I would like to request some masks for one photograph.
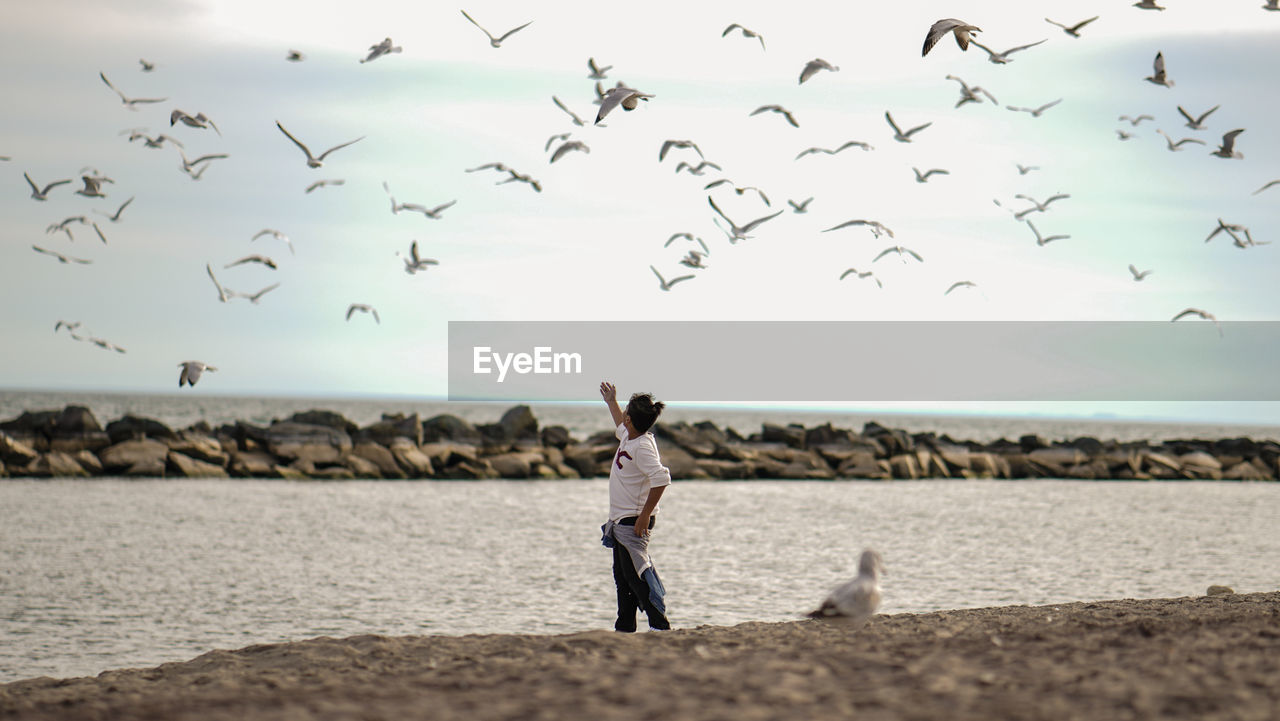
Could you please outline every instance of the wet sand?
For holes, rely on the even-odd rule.
[[[1036,607],[1021,606],[878,616],[862,626],[811,620],[686,629],[630,635],[601,631],[555,636],[504,635],[328,638],[210,652],[191,661],[62,680],[39,678],[0,685],[0,719],[292,720],[297,719],[548,719],[625,720],[662,719],[932,719],[989,721],[1001,719],[1243,719],[1265,721],[1280,718],[1280,592],[1167,599],[1084,602]]]

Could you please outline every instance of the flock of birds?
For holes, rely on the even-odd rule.
[[[714,223],[732,244],[751,238],[754,231],[788,211],[775,207],[763,188],[738,184],[722,174],[703,185]],[[119,134],[152,150],[173,146],[180,157],[180,171],[196,182],[215,162],[229,158],[229,153],[209,153],[190,159],[176,131],[222,133],[211,116],[174,107],[169,113],[169,133],[151,134],[147,128],[127,128]],[[656,97],[620,81],[605,89],[612,66],[600,65],[594,57],[587,60],[587,79],[595,82],[595,121],[585,120],[555,94],[550,99],[576,127],[601,126],[619,108],[628,113]],[[963,52],[971,45],[985,52],[991,64],[1007,65],[1019,54],[1047,42],[1048,38],[996,51],[978,42],[979,26],[951,17],[937,21],[926,31],[921,56],[926,57],[949,34]],[[679,264],[690,271],[679,275],[649,265],[661,291],[669,291],[705,271],[711,251],[707,243],[692,232],[672,233],[663,247],[683,240]],[[707,159],[697,144],[689,139],[665,139],[658,151],[659,164],[681,153],[674,173],[701,176],[711,171],[723,173],[722,165]],[[1022,193],[1014,197],[1027,205],[1009,209],[998,199],[994,202],[1027,227],[1039,247],[1071,237],[1063,234],[1043,234],[1028,216],[1050,213],[1051,205],[1072,196],[1060,192],[1041,200]],[[333,145],[318,154],[277,119],[277,131],[304,156],[307,169],[320,169],[331,155],[365,140],[365,135]],[[769,210],[750,220],[734,219],[720,207],[713,192],[731,191],[738,196],[751,195]],[[592,149],[569,130],[547,138],[544,149],[553,165],[575,154],[588,155]],[[501,162],[489,162],[465,169],[465,173],[494,172],[501,178],[495,184],[521,183],[541,194],[542,182]],[[430,204],[399,202],[384,181],[392,214],[417,213],[430,220],[439,220],[458,200]],[[86,213],[51,223],[46,230],[75,242],[74,228],[91,228],[104,246],[109,242],[103,227]],[[211,262],[205,268],[220,303],[243,299],[255,305],[281,284],[273,283],[254,292],[231,291],[217,277]],[[945,78],[958,84],[957,109],[969,104],[999,104],[992,92],[949,73]],[[100,200],[115,180],[88,166],[80,171],[81,186],[74,194]],[[1254,239],[1248,227],[1220,220],[1205,242],[1225,233],[1239,249],[1266,244]],[[909,143],[935,123],[901,123],[886,109],[884,118],[894,142]],[[822,233],[864,227],[875,238],[895,238],[894,231],[878,219],[853,218],[828,227]],[[130,111],[168,102],[168,98],[132,97],[99,71],[100,79]],[[395,252],[406,273],[414,275],[440,263],[421,255],[416,239],[406,253]],[[852,149],[869,152],[875,148],[864,140],[850,140],[834,148],[809,147],[795,156],[796,162],[813,155],[836,155]],[[102,338],[78,333],[79,323],[58,320],[55,333],[66,327],[71,337],[120,354],[126,350]],[[795,129],[801,127],[795,112],[771,102],[751,110],[749,117],[771,115]],[[495,50],[533,23],[528,21],[496,36],[463,10],[464,19],[481,31]],[[797,84],[804,85],[822,73],[837,73],[841,68],[819,57],[801,67]],[[922,254],[895,241],[873,257],[872,265],[888,257],[923,263]],[[44,202],[56,188],[73,183],[71,178],[40,183],[24,172],[33,201]],[[254,253],[221,265],[224,271],[252,265],[275,271],[279,266],[269,255]],[[1213,155],[1227,160],[1244,157],[1235,147],[1243,127],[1226,131]],[[360,63],[368,63],[403,51],[389,37],[370,46]],[[1148,82],[1168,88],[1174,86],[1162,52],[1156,52]],[[204,370],[217,370],[200,361],[183,361],[178,386],[194,385]],[[1192,131],[1207,130],[1206,122],[1220,106],[1195,114],[1178,105],[1178,111]],[[90,264],[92,260],[34,244],[33,250],[65,264]],[[767,51],[764,35],[734,22],[721,32],[722,39],[735,33],[759,43],[761,52]],[[1122,142],[1131,139],[1142,122],[1155,119],[1149,114],[1119,116],[1130,128],[1115,131]],[[883,288],[882,280],[871,269],[851,267],[840,272],[839,279],[868,280]],[[1078,40],[1097,16],[1073,23],[1044,20]],[[1005,109],[1039,118],[1063,102],[1061,98],[1033,107],[1006,105]],[[295,253],[291,239],[280,230],[265,227],[248,240],[271,238]],[[107,223],[120,223],[134,196],[113,209],[92,211]],[[1183,151],[1187,145],[1207,145],[1195,136],[1175,139],[1160,128],[1169,151]],[[344,316],[349,322],[356,313],[366,314],[380,324],[378,310],[367,303],[350,303]],[[912,168],[917,184],[951,174],[947,168]],[[324,178],[308,184],[305,193],[345,184],[343,178]],[[786,200],[791,213],[806,214],[814,197]],[[1212,313],[1189,307],[1172,318],[1198,317],[1217,322]],[[978,287],[970,280],[952,282],[942,294]],[[1143,281],[1155,271],[1127,266],[1135,282]],[[284,57],[287,62],[303,62],[307,56],[291,48]],[[1133,4],[1143,10],[1164,10],[1149,0]],[[1039,170],[1039,166],[1016,164],[1020,176]],[[154,72],[156,64],[144,59],[138,61],[144,73]],[[1255,195],[1280,184],[1280,178],[1264,184]],[[1268,0],[1265,10],[1277,10],[1276,0]]]

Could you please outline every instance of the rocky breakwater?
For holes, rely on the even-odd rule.
[[[562,426],[541,427],[528,406],[513,406],[495,423],[475,424],[448,414],[422,420],[416,415],[389,415],[363,428],[334,412],[315,409],[264,425],[239,422],[214,428],[202,422],[178,431],[152,419],[125,416],[102,427],[87,408],[72,405],[60,411],[27,412],[0,425],[0,477],[219,477],[309,479],[558,479],[607,476],[617,443],[611,429],[577,440]],[[699,423],[660,423],[655,426],[665,465],[681,480],[809,479],[1060,478],[1111,480],[1194,479],[1272,481],[1280,477],[1280,442],[1245,438],[1151,442],[1104,441],[1089,437],[1051,441],[1032,435],[983,443],[868,424],[859,431],[831,426],[766,425],[747,436],[705,420]]]

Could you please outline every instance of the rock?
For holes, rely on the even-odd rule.
[[[436,475],[431,459],[415,445],[403,438],[393,443],[389,450],[396,462],[410,478],[428,478]]]
[[[231,474],[237,477],[263,478],[278,477],[275,471],[276,463],[274,457],[264,451],[236,451],[231,454],[228,467]]]
[[[274,465],[266,477],[277,478],[287,480],[294,480],[299,481],[304,480],[308,480],[308,475],[296,469],[281,465]]]
[[[966,447],[939,443],[937,447],[937,454],[947,466],[951,472],[958,475],[963,471],[969,471],[972,467],[971,451]]]
[[[762,425],[761,440],[766,443],[782,443],[793,448],[803,448],[805,441],[805,430],[803,426],[798,424],[790,424],[786,426],[781,426],[767,422]]]
[[[714,456],[716,445],[706,440],[694,429],[686,423],[680,422],[675,424],[657,423],[653,430],[656,438],[679,446],[694,456],[704,458]]]
[[[440,471],[449,466],[464,462],[477,463],[479,458],[479,452],[475,446],[450,442],[444,443],[430,443],[420,446],[419,450],[431,460],[436,471]]]
[[[1006,459],[1002,456],[986,452],[971,452],[968,457],[970,464],[969,470],[974,478],[1008,478],[1012,477],[1010,465]]]
[[[575,442],[566,428],[560,425],[544,427],[542,430],[540,436],[541,443],[545,446],[549,446],[562,449],[571,443]]]
[[[702,439],[715,445],[719,445],[724,444],[730,441],[729,435],[710,421],[703,421],[692,425]]]
[[[1247,437],[1240,437],[1231,439],[1221,439],[1214,442],[1213,447],[1213,453],[1216,457],[1229,456],[1237,456],[1246,459],[1258,456],[1261,449],[1260,444]]]
[[[1069,442],[1070,446],[1082,452],[1087,456],[1096,456],[1102,453],[1104,449],[1103,443],[1097,439],[1092,437],[1079,437]]]
[[[49,442],[50,450],[59,451],[74,454],[82,450],[97,451],[112,444],[112,440],[106,432],[99,430],[98,431],[68,432],[57,431]]]
[[[806,430],[804,436],[804,447],[809,448],[819,445],[833,446],[850,445],[851,432],[847,430],[834,428],[830,422]]]
[[[263,444],[274,456],[291,461],[301,459],[320,465],[332,465],[340,463],[341,456],[350,451],[353,445],[347,433],[325,425],[307,424],[288,421],[275,423],[265,429],[255,429],[246,426],[246,434]]]
[[[270,450],[278,459],[286,461],[301,461],[313,465],[332,465],[340,463],[342,458],[350,449],[344,449],[327,444],[297,443],[281,443],[270,446]]]
[[[99,432],[103,430],[96,419],[87,407],[74,405],[69,405],[63,409],[56,419],[54,433],[62,432],[74,434],[88,432]]]
[[[607,477],[609,473],[608,465],[617,449],[616,440],[613,445],[592,445],[578,444],[564,448],[565,464],[576,470],[583,478],[590,478]]]
[[[483,440],[478,430],[471,423],[452,415],[444,414],[423,421],[423,443],[431,443],[441,441],[479,445]]]
[[[1164,454],[1156,452],[1146,452],[1142,454],[1144,466],[1146,471],[1156,477],[1173,477],[1177,475],[1181,469],[1181,465],[1176,459]]]
[[[230,457],[219,441],[209,436],[187,430],[180,432],[176,438],[169,440],[167,444],[170,450],[196,460],[215,465],[221,468],[226,468]]]
[[[1230,595],[1235,593],[1233,589],[1227,586],[1221,585],[1210,585],[1206,591],[1206,595],[1210,596],[1225,595]]]
[[[355,441],[370,441],[388,447],[395,438],[404,438],[413,442],[417,445],[421,445],[423,438],[422,424],[417,413],[407,416],[400,414],[391,415],[383,414],[382,420],[358,431],[354,436]]]
[[[378,477],[396,479],[406,478],[406,474],[399,464],[390,450],[380,445],[370,442],[358,442],[354,446],[349,456],[357,457],[371,464],[376,470]],[[344,462],[349,462],[349,458],[344,458]],[[348,467],[355,468],[348,463]]]
[[[542,463],[542,455],[538,453],[520,452],[512,452],[486,457],[488,462],[500,478],[522,479],[531,477],[534,465]]]
[[[1222,470],[1222,464],[1214,456],[1202,451],[1193,451],[1182,455],[1178,457],[1178,462],[1181,463],[1184,469],[1189,466],[1218,470]]]
[[[303,425],[322,426],[339,431],[349,436],[357,432],[358,426],[338,413],[326,410],[312,410],[294,413],[286,422]],[[278,422],[272,425],[280,425]]]
[[[1250,462],[1241,462],[1230,467],[1222,472],[1222,479],[1226,480],[1247,481],[1261,481],[1272,480],[1270,474],[1261,469],[1256,465]]]
[[[931,452],[917,445],[916,458],[919,465],[922,478],[946,478],[951,477],[946,464],[940,455]]]
[[[73,477],[86,477],[90,475],[76,460],[71,454],[56,451],[42,454],[22,471],[23,475],[48,478]]]
[[[1090,480],[1107,479],[1110,477],[1110,468],[1103,459],[1094,459],[1088,462],[1072,466],[1066,469],[1066,476],[1070,478]]]
[[[1056,446],[1056,447],[1033,450],[1027,454],[1030,461],[1049,466],[1064,468],[1088,462],[1089,456],[1077,448],[1066,446]]]
[[[1018,443],[1021,449],[1024,454],[1029,454],[1033,451],[1050,448],[1050,444],[1044,439],[1038,435],[1034,434],[1027,434],[1020,437]]]
[[[916,479],[920,477],[920,470],[917,458],[914,454],[903,453],[890,457],[889,462],[892,473],[895,478],[904,479]]]
[[[751,477],[752,469],[749,464],[739,461],[722,460],[713,458],[699,458],[694,460],[699,469],[713,479],[724,480],[746,479]]]
[[[39,453],[29,445],[14,438],[6,432],[0,431],[0,460],[12,466],[25,466],[38,458]]]
[[[887,455],[891,456],[910,452],[914,450],[914,444],[911,438],[905,431],[887,428],[875,422],[869,422],[864,425],[861,435],[865,438],[876,441],[884,450]]]
[[[660,462],[669,469],[672,479],[707,479],[711,477],[705,472],[699,469],[696,460],[693,455],[678,446],[669,445],[659,448]]]
[[[886,462],[877,460],[873,453],[865,451],[855,451],[837,466],[836,472],[838,476],[852,478],[866,478],[887,479],[892,477],[892,473]]]
[[[461,480],[482,480],[495,479],[499,477],[497,473],[485,458],[475,462],[464,462],[448,467],[440,477],[448,479]]]
[[[506,411],[499,421],[499,425],[503,427],[506,438],[513,439],[538,438],[538,423],[530,408],[525,405],[517,405]]]
[[[168,461],[177,474],[190,478],[229,478],[228,472],[220,465],[193,458],[176,451],[170,450],[168,457]]]
[[[145,437],[169,439],[175,437],[175,433],[166,425],[156,420],[126,414],[123,418],[110,422],[105,429],[111,440],[112,444],[118,444],[128,440],[137,440]]]
[[[106,472],[134,476],[164,477],[169,451],[168,445],[159,441],[150,439],[123,441],[103,450],[98,456]]]
[[[24,411],[20,416],[9,421],[0,422],[0,430],[8,433],[12,436],[21,436],[42,435],[46,438],[52,434],[56,426],[57,419],[61,415],[61,411]]]
[[[86,450],[81,450],[71,455],[80,466],[91,476],[98,476],[103,475],[104,471],[103,465],[96,455],[90,451]]]
[[[350,468],[339,465],[317,469],[307,475],[313,480],[328,480],[332,481],[345,480],[354,480],[357,476]]]

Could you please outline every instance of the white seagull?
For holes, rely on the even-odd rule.
[[[1020,175],[1025,175],[1032,171],[1041,169],[1039,166],[1024,165],[1017,163],[1015,164]]]
[[[229,291],[232,297],[240,297],[248,299],[253,304],[258,304],[262,296],[280,286],[280,283],[275,283],[255,293],[251,294]]]
[[[349,307],[346,313],[346,320],[349,321],[354,313],[357,311],[365,312],[371,314],[374,318],[376,323],[380,325],[380,318],[376,309],[371,306],[366,304],[352,303]]]
[[[206,268],[208,274],[218,292],[218,297],[219,301],[224,303],[228,301],[231,296],[228,291],[218,281],[212,270],[211,265],[207,263]]]
[[[971,39],[971,33],[981,32],[981,29],[954,18],[939,19],[930,27],[923,44],[922,57],[926,56],[938,41],[949,32],[954,34],[957,43],[962,51],[966,51]]]
[[[284,242],[290,249],[291,255],[295,254],[293,245],[289,237],[281,231],[273,229],[267,228],[261,230],[251,237],[251,241],[255,241],[262,236],[267,235]]]
[[[878,238],[883,235],[887,235],[891,238],[895,237],[893,231],[878,221],[859,219],[846,221],[821,232],[829,232],[849,227],[862,226],[866,226],[870,228],[874,237]]]
[[[845,620],[855,623],[862,623],[875,614],[880,605],[881,597],[879,577],[884,571],[883,560],[878,552],[868,549],[861,554],[857,576],[852,580],[834,589],[817,609],[807,615],[812,618]]]
[[[526,23],[510,30],[501,36],[496,38],[472,18],[465,12],[465,11],[461,11],[464,17],[483,32],[488,37],[491,47],[495,48],[499,48],[502,42],[515,33],[531,24],[532,21]]]
[[[1046,17],[1045,20],[1049,23],[1063,29],[1064,33],[1072,37],[1079,38],[1079,31],[1084,27],[1092,22],[1097,20],[1098,16],[1093,17],[1070,26],[1057,22]]]
[[[945,79],[956,81],[961,85],[961,96],[954,107],[958,108],[968,102],[981,103],[982,101],[978,94],[980,93],[990,100],[992,104],[999,104],[997,100],[987,91],[983,88],[979,86],[970,86],[963,80],[956,76],[948,74]]]
[[[851,275],[855,275],[857,279],[863,279],[870,278],[875,281],[878,287],[883,288],[882,283],[879,278],[875,276],[874,272],[870,271],[859,272],[856,268],[851,267],[842,272],[839,279],[842,280]]]
[[[797,160],[807,155],[821,153],[832,155],[837,154],[851,147],[858,147],[866,151],[873,150],[873,147],[868,143],[860,141],[847,141],[835,149],[829,149],[817,147],[811,147],[799,153],[795,158]]]
[[[57,252],[42,248],[38,246],[32,245],[32,248],[37,252],[52,256],[58,259],[60,263],[66,264],[68,263],[89,264],[93,261],[87,259],[83,259],[65,255]]]
[[[1140,282],[1153,272],[1153,270],[1149,270],[1139,271],[1133,264],[1129,264],[1128,268],[1132,275],[1135,282]]]
[[[307,160],[307,166],[311,168],[317,168],[321,167],[324,160],[330,153],[353,144],[365,138],[365,136],[331,147],[317,157],[313,156],[308,147],[298,140],[283,127],[277,119],[276,124],[280,131],[305,153]]]
[[[680,264],[693,269],[704,269],[708,267],[703,264],[702,260],[705,256],[705,254],[695,250],[690,250],[686,256],[679,261]]]
[[[1032,203],[1032,207],[1014,214],[1016,219],[1022,220],[1024,216],[1032,212],[1047,212],[1049,205],[1056,200],[1069,199],[1071,195],[1059,193],[1049,197],[1045,201],[1040,202],[1029,196],[1022,194],[1015,195],[1015,198],[1022,199]]]
[[[1223,332],[1220,324],[1214,315],[1201,309],[1193,308],[1189,307],[1175,315],[1170,322],[1175,322],[1182,318],[1190,316],[1196,316],[1202,319],[1211,321],[1217,328],[1221,337]]]
[[[344,185],[345,180],[341,179],[327,179],[315,181],[306,187],[305,193],[310,193],[319,188],[329,186],[339,186]]]
[[[1041,116],[1044,112],[1062,102],[1062,98],[1059,99],[1035,108],[1031,108],[1010,106],[1006,106],[1007,109],[1011,111],[1019,111],[1026,112],[1037,118]]]
[[[815,58],[807,63],[802,70],[799,79],[799,84],[803,84],[820,70],[826,70],[832,72],[839,71],[839,67],[835,66],[820,58]]]
[[[763,51],[765,48],[765,42],[762,35],[746,28],[737,23],[732,23],[723,30],[722,34],[722,38],[726,36],[735,29],[739,30],[744,38],[756,38],[760,43]]]
[[[1128,115],[1122,115],[1118,117],[1118,121],[1128,121],[1132,126],[1137,127],[1143,120],[1154,120],[1154,117],[1148,114],[1141,114],[1135,117],[1132,117]]]
[[[588,154],[590,153],[590,149],[583,141],[571,140],[564,143],[557,148],[552,155],[549,162],[554,163],[570,151],[579,151]]]
[[[799,126],[792,113],[780,105],[774,104],[760,106],[748,115],[753,116],[768,111],[774,112],[784,116],[787,122],[794,127],[798,128]]]
[[[703,176],[707,168],[713,168],[716,170],[723,170],[722,167],[712,162],[703,160],[696,165],[692,165],[682,160],[675,168],[676,174],[683,170],[694,176]]]
[[[700,157],[706,159],[699,147],[693,141],[687,140],[668,139],[664,141],[660,148],[659,155],[659,161],[662,162],[669,151],[674,148],[683,149],[693,149]]]
[[[708,202],[713,209],[731,228],[726,232],[731,242],[748,239],[748,233],[763,223],[776,217],[782,214],[785,210],[780,210],[770,215],[758,218],[742,226],[739,226],[722,212],[714,202],[715,201],[708,195]]]
[[[788,203],[792,208],[794,213],[801,214],[806,213],[808,209],[808,205],[815,199],[810,197],[799,203],[797,203],[793,200],[788,199]]]
[[[608,70],[612,69],[612,65],[601,67],[597,64],[593,57],[589,57],[588,64],[590,72],[587,79],[598,80],[606,79],[606,75]]]
[[[977,287],[977,284],[971,281],[964,280],[966,281],[959,281],[954,283],[944,292],[944,296],[950,294],[951,292],[960,288],[973,288]]]
[[[402,52],[402,47],[398,46],[393,46],[391,38],[387,37],[382,41],[369,47],[369,51],[367,56],[359,61],[361,64],[370,62],[384,55]]]
[[[1165,8],[1156,4],[1155,0],[1140,0],[1137,2],[1133,3],[1133,6],[1141,9],[1164,10]]]
[[[623,86],[619,86],[609,90],[603,98],[594,124],[599,125],[607,114],[620,104],[625,111],[633,111],[641,100],[647,101],[656,96]]]
[[[277,265],[271,258],[261,255],[256,254],[247,256],[228,264],[224,266],[224,270],[232,267],[248,263],[258,263],[272,270],[277,270]]]
[[[1162,129],[1158,129],[1157,133],[1163,136],[1166,140],[1168,150],[1174,152],[1182,150],[1181,146],[1187,143],[1193,143],[1205,145],[1205,142],[1196,138],[1184,138],[1176,142],[1166,133]]]
[[[1169,89],[1175,84],[1167,78],[1164,59],[1162,52],[1158,52],[1153,63],[1153,75],[1145,77],[1144,79],[1154,84],[1163,86]]]
[[[558,97],[553,95],[552,99],[555,105],[570,116],[573,122],[577,126],[584,126],[585,122],[577,115],[563,104],[563,102],[558,99]]]
[[[765,193],[755,186],[738,186],[729,179],[725,178],[721,178],[705,185],[703,190],[709,190],[716,187],[727,184],[734,190],[737,195],[741,196],[747,191],[754,191],[765,205],[771,207],[771,203]]]
[[[928,122],[910,129],[904,133],[895,122],[889,111],[885,111],[885,116],[886,120],[894,131],[894,139],[904,143],[911,142],[911,136],[916,133],[931,126],[932,122]]]
[[[179,381],[179,386],[181,389],[184,385],[194,386],[204,372],[217,372],[217,368],[200,361],[185,361],[178,364],[181,369]]]
[[[1223,158],[1229,158],[1242,159],[1244,155],[1234,150],[1235,139],[1245,129],[1235,129],[1224,134],[1220,147],[1216,150],[1211,152],[1211,155]]]
[[[54,181],[45,186],[41,189],[37,185],[29,176],[25,171],[24,176],[32,190],[30,197],[38,201],[47,201],[47,195],[51,189],[60,185],[72,183],[70,179]]]
[[[1070,239],[1069,235],[1057,234],[1059,235],[1042,236],[1041,234],[1031,221],[1027,220],[1023,220],[1031,229],[1035,235],[1037,244],[1039,246],[1043,246],[1055,240]]]
[[[1277,185],[1280,185],[1280,179],[1276,179],[1278,180],[1273,180],[1266,183],[1257,190],[1252,193],[1252,195],[1257,195],[1270,188]],[[1276,1],[1280,2],[1280,0]]]
[[[75,191],[75,193],[88,197],[106,198],[105,194],[101,192],[100,187],[101,179],[85,175],[81,177],[84,187]]]
[[[213,128],[220,137],[220,131],[214,123],[202,111],[193,116],[179,109],[176,109],[171,112],[170,121],[172,127],[178,122],[182,122],[185,126],[203,129]]]
[[[95,210],[95,212],[108,218],[112,222],[118,222],[123,211],[135,198],[131,197],[120,206],[114,214],[110,214],[103,211]]]
[[[415,240],[411,243],[409,256],[404,256],[398,251],[396,251],[396,256],[401,258],[405,265],[405,273],[412,275],[418,272],[426,270],[430,266],[439,264],[437,260],[426,258],[422,258],[419,253],[418,241]]]
[[[1012,61],[1008,55],[1039,45],[1047,40],[1043,40],[1032,43],[1011,48],[1002,52],[996,52],[975,40],[971,43],[987,53],[989,62],[996,64],[1006,64]]]
[[[1193,117],[1181,106],[1177,106],[1177,110],[1186,120],[1186,127],[1197,130],[1205,129],[1203,122],[1208,116],[1221,107],[1217,105],[1197,117]]]
[[[120,98],[123,104],[131,110],[136,110],[136,105],[154,103],[165,102],[167,98],[152,99],[146,98],[129,98],[120,91],[106,78],[105,74],[100,71],[100,77],[106,85],[114,91]]]
[[[655,275],[659,280],[661,290],[668,291],[676,284],[685,280],[693,279],[695,276],[691,274],[676,277],[669,280],[664,279],[657,269],[650,264],[650,268]]]
[[[916,252],[908,248],[899,245],[887,248],[880,253],[873,259],[873,263],[885,256],[891,253],[898,254],[903,263],[906,264],[906,254],[914,258],[919,262],[923,262],[923,258]]]
[[[671,235],[664,245],[664,248],[669,246],[677,239],[683,238],[689,241],[698,243],[702,250],[704,255],[709,255],[709,249],[703,240],[699,237],[697,237],[688,232],[681,232]]]
[[[926,183],[928,179],[931,175],[949,175],[949,171],[944,169],[931,169],[923,173],[916,167],[911,167],[915,175],[917,183]]]

